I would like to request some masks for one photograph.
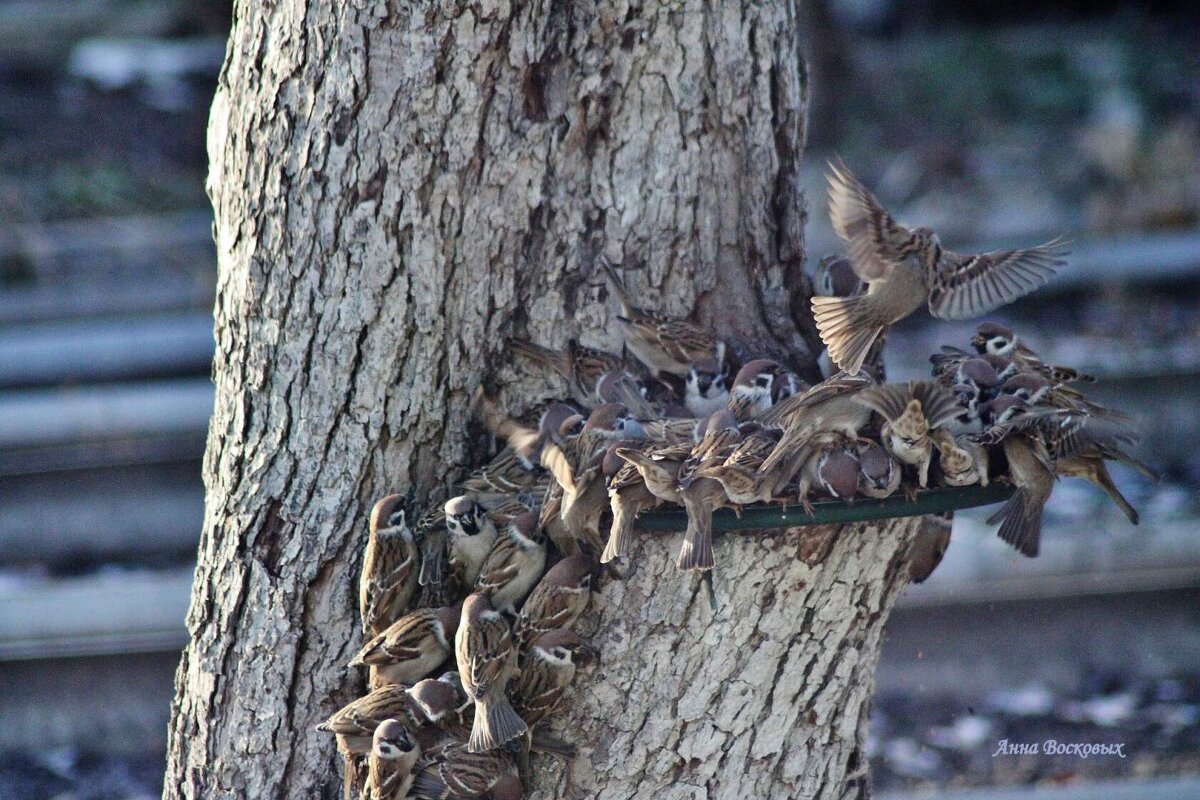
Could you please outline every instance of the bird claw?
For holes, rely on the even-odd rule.
[[[914,484],[908,484],[903,487],[904,495],[909,502],[916,502],[917,500],[919,488]]]
[[[810,517],[816,518],[815,509],[812,503],[809,499],[807,495],[802,495],[797,498],[797,502],[801,505],[807,515]]]

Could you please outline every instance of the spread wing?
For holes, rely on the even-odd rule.
[[[987,313],[1035,290],[1048,282],[1065,263],[1066,242],[1056,239],[1041,245],[1021,250],[995,251],[974,255],[965,255],[945,250],[927,278],[930,287],[929,308],[932,315],[945,319],[967,319]]]
[[[870,191],[860,183],[840,159],[837,164],[830,162],[828,175],[830,220],[837,234],[847,242],[851,264],[855,274],[864,281],[877,281],[887,278],[894,266],[905,258],[905,248],[912,240],[912,232],[896,222]]]

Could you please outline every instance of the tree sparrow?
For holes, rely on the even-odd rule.
[[[606,373],[624,373],[629,371],[621,357],[596,349],[580,345],[574,340],[569,341],[565,350],[559,351],[514,338],[509,340],[508,345],[510,350],[543,366],[548,367],[563,377],[567,382],[571,398],[588,409],[598,405],[597,384]]]
[[[476,593],[469,596],[463,604],[462,616],[455,639],[455,653],[463,688],[475,703],[474,723],[467,748],[472,754],[492,750],[525,733],[527,726],[511,707],[507,694],[508,683],[517,673],[517,651],[509,623],[501,613],[495,610],[486,594]]]
[[[414,780],[409,796],[415,800],[472,800],[486,796],[494,800],[521,800],[525,790],[518,778],[512,774],[513,765],[510,757],[501,752],[474,752],[460,741],[448,740],[429,753]]]
[[[380,499],[372,509],[369,525],[369,534],[360,581],[359,605],[363,632],[370,636],[375,636],[405,613],[417,586],[419,556],[412,532],[408,525],[401,495],[393,494]]]
[[[881,431],[881,443],[900,461],[917,467],[920,488],[927,487],[933,448],[930,434],[953,422],[960,411],[951,394],[931,381],[913,381],[906,384],[891,384],[869,387],[856,395],[856,401],[882,416],[884,421]]]
[[[898,489],[901,481],[902,471],[900,464],[886,449],[876,442],[864,439],[858,441],[856,454],[859,465],[858,493],[864,496],[877,499],[889,497]]]
[[[837,499],[851,499],[857,494],[861,469],[855,454],[853,439],[848,439],[839,433],[825,433],[813,438],[805,449],[808,455],[800,471],[797,499],[811,517],[816,513],[809,498],[814,488],[821,494]]]
[[[499,534],[483,562],[474,585],[475,592],[487,595],[495,608],[512,613],[541,575],[546,562],[546,550],[537,515],[531,511],[514,518]]]
[[[413,782],[413,769],[420,754],[420,747],[413,741],[405,727],[398,720],[389,719],[382,722],[375,730],[372,749],[370,754],[365,796],[371,800],[404,800]]]
[[[623,332],[626,346],[645,365],[652,370],[682,377],[686,376],[692,364],[706,358],[712,358],[718,363],[725,362],[725,344],[703,329],[688,321],[672,318],[637,307],[611,264],[601,257],[600,262],[608,277],[610,285],[622,309],[621,314],[616,318]]]
[[[725,407],[729,401],[730,393],[726,385],[726,378],[721,364],[712,358],[706,358],[693,363],[688,370],[685,382],[685,396],[684,403],[690,413],[699,418],[704,418]]]
[[[438,608],[421,608],[406,615],[367,642],[352,660],[350,666],[370,666],[370,686],[375,687],[386,683],[412,685],[440,666],[451,654],[450,648],[459,620],[459,606],[447,606]]]
[[[1055,383],[1083,382],[1088,383],[1094,382],[1095,378],[1070,368],[1045,364],[1033,350],[1019,341],[1015,333],[1009,327],[993,322],[983,322],[977,328],[972,344],[979,353],[999,356],[1009,359],[1016,364],[1019,369],[1034,372]]]
[[[577,554],[561,560],[546,572],[523,604],[513,628],[513,634],[519,649],[525,649],[531,641],[550,630],[572,627],[585,609],[590,599],[595,571],[595,565],[591,558],[583,554]]]
[[[447,547],[450,571],[459,587],[469,589],[474,586],[484,561],[494,546],[498,535],[496,527],[485,508],[472,495],[464,495],[450,499],[445,505],[445,526],[448,537]]]
[[[989,459],[985,448],[965,435],[954,436],[944,429],[931,438],[939,453],[938,465],[941,481],[944,485],[958,487],[975,485],[988,486],[988,480]]]
[[[513,707],[530,728],[555,712],[574,677],[576,669],[575,654],[591,655],[595,652],[583,643],[578,635],[567,629],[554,629],[542,633],[533,643],[522,664],[520,675],[513,684],[512,697]]]
[[[769,501],[782,491],[787,482],[769,481],[770,475],[761,472],[761,465],[774,449],[782,433],[774,429],[757,428],[745,433],[743,439],[722,463],[700,469],[702,476],[717,480],[722,486],[729,501],[734,504],[734,510],[740,514],[740,506]]]
[[[865,294],[848,297],[812,297],[815,322],[834,362],[849,373],[858,372],[876,339],[892,324],[905,318],[927,301],[931,315],[944,319],[965,319],[986,313],[1040,288],[1064,262],[1063,242],[1056,240],[1029,249],[965,255],[942,249],[936,233],[926,228],[909,229],[897,223],[872,194],[842,164],[830,166],[830,215],[835,231],[846,241],[854,272],[869,285]]]
[[[681,570],[711,570],[715,564],[712,545],[712,515],[714,510],[728,504],[728,499],[720,482],[703,475],[703,469],[723,463],[742,438],[737,419],[729,410],[721,410],[710,416],[703,437],[694,447],[678,473],[679,493],[688,517],[688,523],[677,564]]]

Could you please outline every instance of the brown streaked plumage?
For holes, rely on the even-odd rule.
[[[556,372],[567,381],[571,398],[585,407],[592,408],[600,403],[596,389],[602,377],[609,373],[629,373],[631,377],[636,377],[619,356],[578,344],[575,340],[569,340],[565,350],[556,350],[513,337],[507,344],[510,350]]]
[[[442,664],[451,655],[451,644],[458,623],[459,609],[456,605],[438,608],[421,608],[406,615],[367,642],[351,661],[350,666],[369,666],[371,674],[370,682],[373,687],[387,683],[411,685],[425,677]]]
[[[368,777],[364,796],[370,800],[403,800],[408,797],[408,791],[414,781],[413,770],[420,755],[420,747],[411,737],[406,729],[397,719],[387,719],[376,728],[368,764]]]
[[[720,410],[709,417],[703,437],[692,449],[687,459],[681,466],[678,473],[679,494],[689,519],[677,563],[680,570],[711,570],[715,565],[712,541],[712,515],[714,510],[728,504],[724,489],[717,480],[703,476],[704,469],[723,463],[742,438],[737,419],[729,410]]]
[[[588,605],[595,572],[595,565],[591,558],[583,554],[577,554],[561,560],[545,573],[523,604],[513,628],[513,634],[519,649],[525,649],[530,642],[547,631],[572,627]]]
[[[486,594],[495,608],[512,612],[530,590],[541,575],[545,565],[546,553],[543,534],[538,526],[538,516],[531,511],[514,518],[498,535],[493,546],[483,561],[474,586],[475,592]]]
[[[380,499],[373,507],[369,523],[369,535],[360,578],[360,614],[363,632],[370,636],[377,635],[405,613],[417,587],[420,557],[408,522],[401,495],[393,494]]]
[[[493,800],[521,800],[524,790],[518,778],[512,774],[514,766],[510,757],[502,752],[473,752],[463,742],[450,739],[442,743],[436,748],[426,753],[419,771],[414,780],[409,796],[415,800],[473,800],[486,796]]]
[[[897,223],[868,189],[859,182],[843,164],[830,164],[830,215],[835,231],[846,241],[854,272],[868,284],[867,293],[848,297],[812,297],[815,322],[832,360],[849,373],[859,372],[872,345],[894,323],[906,317],[927,301],[931,315],[944,319],[964,319],[984,314],[1031,292],[1045,284],[1064,263],[1063,242],[1055,240],[1033,248],[966,255],[943,249],[935,232],[925,228],[910,229]]]
[[[856,401],[882,416],[884,420],[880,435],[881,441],[891,454],[903,463],[917,466],[919,485],[923,488],[928,485],[928,476],[933,450],[930,434],[953,422],[960,411],[951,394],[942,387],[931,381],[911,381],[905,384],[890,384],[868,387],[856,395]]]
[[[576,633],[565,629],[554,629],[542,633],[532,644],[522,663],[521,673],[512,686],[512,700],[514,708],[531,729],[559,708],[566,690],[570,686],[576,671],[575,657],[577,653],[590,652]]]
[[[463,689],[475,703],[475,714],[471,735],[467,745],[468,752],[477,753],[492,750],[525,733],[527,727],[511,706],[507,693],[508,682],[517,674],[517,651],[508,620],[494,609],[486,594],[474,593],[466,599],[455,640],[455,653]]]

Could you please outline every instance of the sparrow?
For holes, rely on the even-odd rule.
[[[859,464],[858,493],[867,497],[879,499],[891,496],[901,484],[902,470],[900,464],[883,446],[869,439],[860,439],[857,444],[856,455]]]
[[[617,403],[624,405],[635,419],[640,421],[654,419],[662,416],[662,409],[647,399],[646,388],[639,379],[627,372],[610,372],[602,376],[598,382],[596,391],[598,404]]]
[[[1043,509],[1053,487],[1055,476],[1044,442],[1036,435],[1021,433],[1006,435],[1001,442],[1008,465],[1008,480],[1016,487],[1016,491],[1004,505],[987,520],[988,524],[1001,524],[997,534],[1005,542],[1027,557],[1038,556]]]
[[[802,382],[776,362],[769,359],[756,359],[746,363],[737,373],[729,393],[727,408],[739,422],[748,420],[764,412],[779,400],[796,393],[800,390]]]
[[[700,327],[688,321],[668,317],[635,306],[622,280],[608,261],[601,257],[600,262],[607,275],[613,292],[621,307],[621,314],[616,317],[623,333],[626,345],[636,358],[653,371],[683,377],[687,376],[691,365],[703,359],[710,358],[723,365],[727,356],[725,344]]]
[[[534,454],[534,461],[528,461],[512,447],[505,447],[487,464],[476,469],[459,485],[465,492],[517,492],[527,490],[535,484],[544,471],[537,460],[540,453],[540,442],[538,448],[539,452]]]
[[[775,429],[764,429],[751,422],[742,425],[743,438],[724,461],[701,469],[699,474],[719,481],[729,501],[734,504],[734,511],[740,514],[741,506],[770,501],[783,490],[786,481],[782,484],[762,479],[769,476],[760,472],[761,465],[778,443],[781,432]]]
[[[724,462],[742,438],[737,419],[729,410],[721,410],[710,416],[703,436],[692,449],[686,461],[681,465],[678,475],[679,494],[689,518],[677,564],[680,570],[711,570],[715,564],[712,546],[712,515],[714,510],[728,504],[728,499],[719,481],[703,476],[704,469]]]
[[[701,434],[700,430],[706,420],[689,417],[678,418],[672,417],[646,422],[643,427],[645,438],[653,442],[669,444],[686,444],[690,446],[696,442]]]
[[[595,651],[585,645],[578,635],[568,629],[552,629],[541,634],[533,643],[523,662],[520,674],[512,687],[512,702],[516,711],[531,729],[559,708],[566,690],[570,686],[576,671],[575,657],[593,655]]]
[[[1006,326],[993,322],[984,322],[979,325],[971,343],[980,354],[990,354],[1010,359],[1019,369],[1034,372],[1056,383],[1082,382],[1087,383],[1096,382],[1094,377],[1070,368],[1045,364],[1032,349],[1020,342],[1014,332]]]
[[[448,740],[427,754],[409,792],[409,797],[415,800],[472,800],[486,796],[494,800],[521,800],[525,790],[518,778],[511,773],[513,766],[510,757],[500,752],[474,752],[460,741]]]
[[[509,623],[499,611],[495,610],[487,595],[478,592],[469,596],[464,603],[460,622],[455,639],[455,653],[463,689],[475,704],[475,715],[467,750],[476,753],[493,750],[526,732],[528,727],[512,708],[507,695],[508,682],[517,674],[517,651]]]
[[[420,747],[410,736],[406,728],[397,719],[387,719],[376,728],[368,764],[369,769],[365,795],[368,800],[404,800],[414,780],[413,769],[420,755]]]
[[[447,501],[444,508],[449,568],[459,587],[469,588],[474,586],[484,561],[493,548],[498,536],[496,527],[486,509],[472,495],[463,495]]]
[[[627,557],[632,541],[633,523],[640,513],[658,506],[661,502],[646,485],[636,465],[617,454],[621,450],[651,449],[657,445],[646,441],[618,441],[611,444],[605,454],[601,469],[605,477],[612,518],[607,542],[600,556],[600,563],[605,564],[619,557]]]
[[[368,540],[360,580],[359,606],[363,632],[369,636],[375,636],[405,613],[417,587],[420,557],[411,531],[408,526],[401,495],[393,494],[380,499],[374,506],[370,515]]]
[[[939,385],[949,388],[958,385],[969,385],[979,390],[989,390],[1000,385],[1001,380],[996,369],[987,358],[974,355],[959,349],[943,345],[941,353],[931,355],[930,360],[933,366],[933,374]]]
[[[430,506],[417,520],[413,530],[413,537],[421,556],[417,582],[420,588],[420,592],[415,602],[410,602],[410,607],[437,607],[448,604],[450,600],[450,588],[447,584],[448,560],[446,545],[444,508],[441,500],[445,495],[439,490],[429,495]]]
[[[435,687],[427,686],[423,682],[409,689],[395,684],[381,687],[343,707],[316,728],[318,731],[335,733],[337,746],[344,759],[344,795],[349,800],[358,781],[357,758],[372,752],[375,729],[385,720],[396,719],[415,737],[428,733],[439,725],[451,709],[453,691],[449,686]]]
[[[873,379],[864,373],[850,374],[841,371],[803,393],[779,402],[758,417],[758,421],[765,427],[780,427],[783,431],[780,441],[761,467],[762,480],[782,487],[792,480],[808,458],[807,444],[817,434],[838,432],[854,440],[870,420],[871,410],[855,400],[856,394],[875,384]]]
[[[951,539],[953,511],[944,514],[926,515],[921,518],[916,535],[906,551],[905,558],[908,564],[910,581],[918,584],[924,582],[942,561]]]
[[[597,386],[603,376],[610,373],[627,374],[636,379],[635,375],[629,370],[621,357],[596,349],[580,345],[574,340],[569,340],[565,350],[555,350],[520,339],[513,338],[508,341],[509,349],[516,353],[556,372],[567,381],[570,396],[576,402],[588,408],[592,408],[599,404]]]
[[[450,644],[455,634],[459,618],[459,606],[446,606],[438,608],[420,608],[402,617],[378,635],[367,641],[351,661],[350,666],[370,666],[370,685],[374,687],[388,683],[411,685],[425,677],[442,664],[451,655]]]
[[[679,494],[678,479],[679,470],[690,454],[695,444],[692,438],[676,442],[647,442],[639,448],[629,447],[620,447],[615,450],[615,454],[633,465],[641,477],[647,490],[661,501],[677,504],[683,504]]]
[[[843,164],[830,164],[830,218],[836,232],[847,244],[854,273],[868,284],[866,293],[848,297],[812,297],[815,322],[832,360],[851,375],[860,370],[872,345],[893,324],[909,315],[927,301],[931,315],[944,319],[965,319],[983,314],[1032,292],[1047,282],[1064,263],[1063,243],[1057,239],[1034,248],[966,255],[943,249],[936,234],[927,228],[910,229],[897,223],[868,189],[859,182]]]
[[[685,380],[685,398],[684,403],[689,412],[697,418],[704,418],[727,406],[730,395],[722,365],[711,357],[697,361],[690,366]]]
[[[938,464],[941,482],[945,485],[956,487],[975,485],[987,486],[989,481],[988,474],[989,460],[986,448],[966,435],[953,436],[948,430],[944,429],[931,438],[939,453]]]
[[[817,436],[806,447],[807,457],[800,471],[797,499],[809,516],[815,516],[815,511],[809,498],[814,487],[822,494],[837,499],[848,500],[857,494],[861,468],[855,456],[854,441],[838,433],[825,433]]]
[[[834,297],[849,297],[863,293],[867,285],[859,278],[850,259],[836,255],[827,255],[821,259],[813,275],[812,282],[814,293],[819,296]]]
[[[548,631],[560,628],[571,628],[586,608],[591,596],[592,586],[595,575],[595,566],[591,559],[583,554],[577,554],[561,560],[545,573],[522,606],[513,627],[513,635],[519,650],[523,650],[536,638]]]
[[[514,518],[500,533],[483,561],[474,585],[475,592],[487,595],[495,608],[512,613],[542,574],[546,559],[544,537],[538,525],[538,516],[531,511]]]
[[[931,434],[951,423],[960,412],[951,394],[935,383],[927,381],[912,381],[905,384],[890,384],[868,387],[857,394],[855,400],[884,418],[880,436],[883,444],[900,462],[918,467],[918,484],[923,488],[927,487],[933,449]]]

